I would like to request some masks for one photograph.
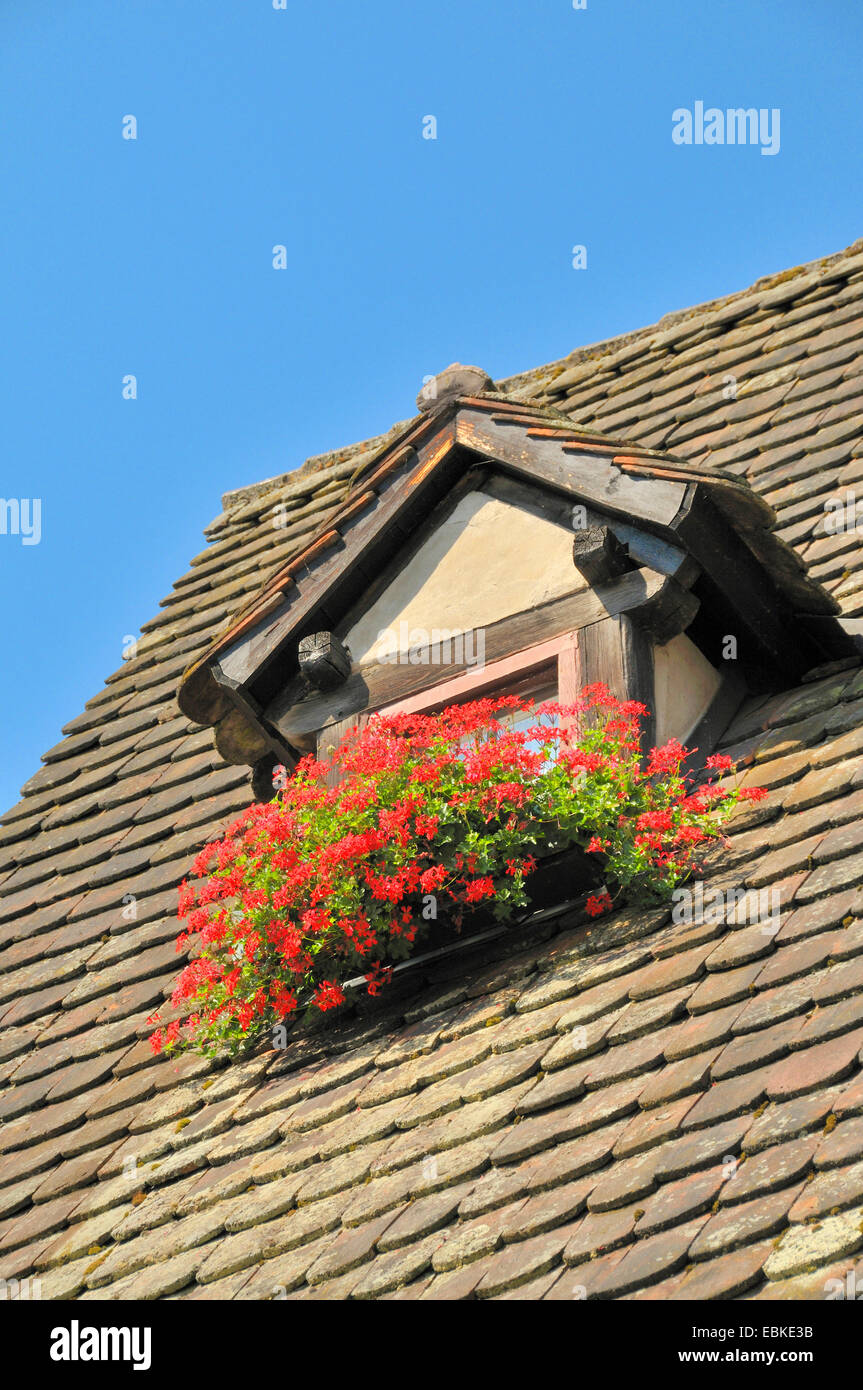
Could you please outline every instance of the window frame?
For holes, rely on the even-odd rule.
[[[319,730],[316,740],[317,756],[322,759],[330,754],[351,727],[362,728],[373,714],[390,715],[434,712],[447,706],[492,693],[503,695],[519,692],[512,687],[548,672],[550,680],[556,679],[558,702],[564,705],[574,703],[581,684],[577,630],[571,630],[491,663],[481,669],[473,668],[416,694],[371,710],[366,710]],[[327,777],[327,785],[334,788],[342,778],[334,768]]]
[[[509,694],[507,687],[540,675],[547,669],[557,684],[557,700],[562,704],[573,703],[579,687],[578,630],[572,630],[479,668],[473,668],[416,694],[380,707],[373,712],[383,715],[427,713],[473,698],[478,699],[489,693]]]

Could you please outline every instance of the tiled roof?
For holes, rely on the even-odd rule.
[[[668,316],[655,326],[574,353],[570,358],[501,383],[501,388],[565,412],[583,424],[611,433],[622,433],[635,442],[745,477],[778,513],[778,534],[801,552],[811,574],[834,594],[849,617],[857,618],[863,610],[859,596],[863,583],[856,532],[828,536],[822,527],[824,498],[855,488],[863,481],[861,312],[863,240],[839,254],[759,281],[751,290]]]
[[[778,934],[744,920],[674,926],[667,912],[616,916],[589,927],[575,910],[523,924],[489,946],[407,972],[403,984],[335,1026],[294,1039],[285,1051],[220,1066],[199,1058],[153,1059],[146,1018],[177,976],[175,888],[196,849],[249,800],[248,769],[225,766],[211,734],[176,712],[178,678],[243,603],[315,535],[389,437],[310,461],[299,471],[228,496],[200,554],[149,623],[137,651],[65,731],[0,827],[0,1278],[41,1277],[43,1298],[499,1297],[822,1298],[825,1280],[863,1260],[863,895],[856,889],[863,865],[863,672],[849,668],[744,707],[724,742],[771,797],[738,819],[730,848],[712,866],[721,885],[782,889]],[[823,503],[862,481],[863,244],[499,386],[507,393],[566,413],[583,425],[747,477],[778,511],[779,529],[854,620],[863,612],[857,532],[823,533]]]

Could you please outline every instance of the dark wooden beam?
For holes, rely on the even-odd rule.
[[[621,701],[636,700],[647,706],[648,716],[642,720],[642,749],[645,755],[655,740],[655,704],[652,642],[640,620],[639,609],[605,619],[578,632],[578,683],[581,687],[599,682],[605,684],[614,696]]]
[[[243,687],[226,679],[215,666],[214,676],[233,710],[247,725],[250,731],[245,737],[245,746],[248,752],[248,758],[237,759],[256,765],[267,757],[260,746],[256,749],[254,739],[257,733],[269,748],[276,761],[291,766],[296,762],[297,750],[285,742],[279,732],[267,721],[259,704]],[[239,752],[239,745],[235,740],[233,745]]]
[[[787,593],[735,532],[728,521],[700,487],[689,500],[679,526],[679,536],[705,572],[696,586],[710,612],[717,608],[712,589],[730,609],[727,632],[738,638],[742,665],[761,665],[781,673],[790,685],[823,658],[823,649],[796,620]]]

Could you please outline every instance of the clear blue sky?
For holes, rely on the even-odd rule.
[[[219,512],[221,492],[298,466],[307,456],[371,435],[410,415],[421,379],[456,358],[503,377],[841,247],[863,234],[860,0],[593,0],[576,12],[570,0],[288,0],[283,11],[266,0],[5,0],[0,3],[0,150],[3,329],[1,497],[42,499],[41,543],[1,534],[2,638],[0,805],[9,806],[47,747],[120,662],[124,636],[136,633],[202,545],[201,529]],[[673,109],[704,105],[781,109],[781,151],[771,158],[755,147],[676,147],[671,138]],[[587,270],[571,268],[572,245],[588,247]],[[124,375],[138,377],[138,400],[121,399]],[[287,246],[288,270],[272,269],[273,245]],[[125,115],[137,117],[138,140],[121,138]],[[438,139],[422,139],[424,116],[437,117]]]

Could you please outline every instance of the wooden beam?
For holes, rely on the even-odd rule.
[[[516,685],[547,669],[550,678],[554,678],[555,664],[562,649],[571,644],[574,634],[568,634],[535,645],[498,661],[475,668],[421,693],[379,708],[378,712],[387,714],[420,712],[459,701],[472,696],[477,697],[491,689],[504,685],[508,694],[517,694]],[[430,704],[430,693],[434,700]]]
[[[659,645],[664,645],[674,637],[685,631],[699,611],[700,601],[693,593],[669,579],[666,584],[639,608],[634,620],[645,634]]]
[[[649,712],[642,724],[642,749],[645,755],[655,740],[655,706],[652,643],[639,620],[639,613],[635,611],[607,618],[585,628],[578,635],[578,686],[582,687],[600,682],[607,686],[611,694],[621,701],[635,700],[644,704]]]
[[[346,734],[354,727],[361,729],[368,721],[368,714],[362,713],[337,722],[320,731],[317,741],[317,758],[322,761],[328,760],[339,746]],[[326,779],[326,783],[329,788],[336,786],[343,779],[339,768],[331,768]]]
[[[270,741],[249,715],[239,708],[234,708],[215,725],[215,747],[225,762],[231,765],[253,765],[266,755],[270,748]]]
[[[662,528],[671,528],[693,483],[630,477],[608,459],[593,453],[579,453],[564,449],[563,444],[555,439],[528,439],[523,424],[494,423],[484,412],[462,405],[456,420],[456,438],[459,443],[494,459],[508,470],[530,481],[541,481],[573,497],[588,502],[632,522],[647,522]]]
[[[558,700],[561,705],[574,705],[579,696],[582,685],[579,643],[579,632],[575,631],[565,638],[558,653],[557,664],[557,676]],[[577,737],[580,724],[579,716],[575,715],[561,718],[560,723],[562,730],[570,731]]]
[[[699,488],[689,500],[679,527],[679,536],[705,573],[698,585],[708,607],[714,608],[709,589],[714,589],[730,607],[735,625],[728,630],[738,637],[742,659],[753,664],[764,663],[783,672],[791,683],[822,659],[822,650],[796,622],[786,595],[709,498]]]
[[[260,707],[253,697],[241,686],[232,683],[220,675],[218,668],[214,668],[214,676],[233,710],[242,717],[251,730],[257,731],[269,748],[277,761],[292,766],[296,760],[296,750],[284,741],[280,733],[266,719]],[[241,760],[256,765],[265,755],[259,750],[255,752],[251,736],[246,745],[250,756]]]

